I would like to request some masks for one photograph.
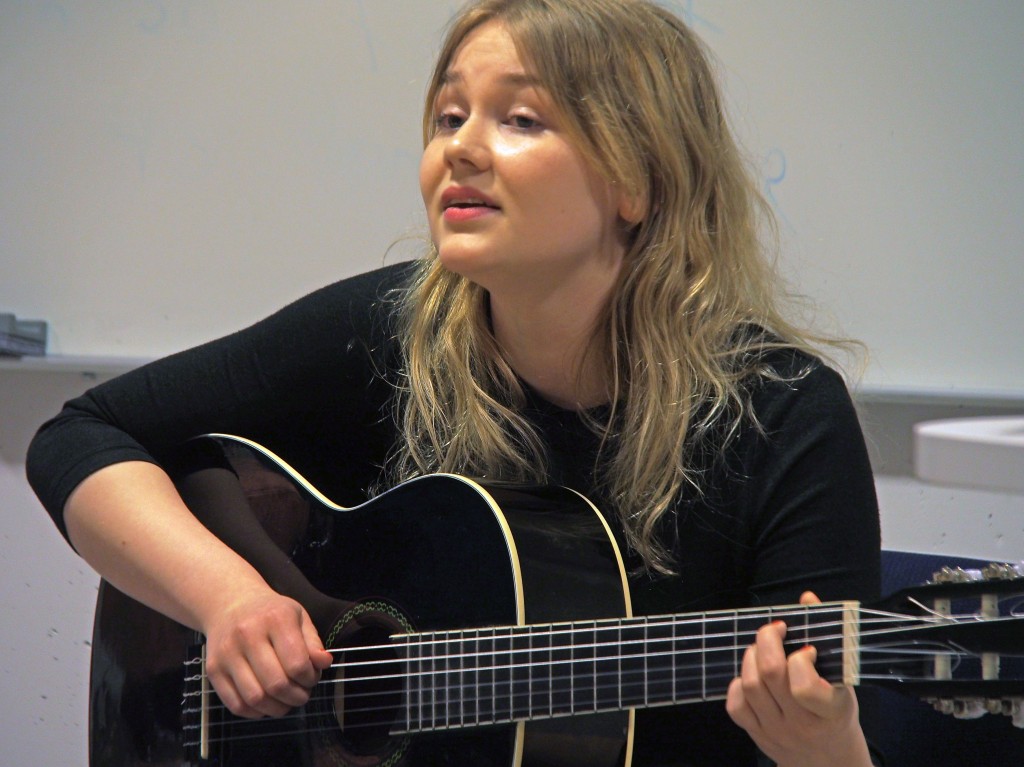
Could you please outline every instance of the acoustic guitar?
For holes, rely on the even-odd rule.
[[[208,435],[199,442],[227,459],[186,474],[178,488],[197,516],[257,566],[272,586],[304,603],[335,659],[307,704],[278,719],[246,720],[228,713],[206,681],[201,637],[102,583],[97,605],[91,668],[90,766],[417,767],[437,765],[599,767],[631,764],[635,709],[722,699],[758,627],[779,618],[787,623],[787,648],[816,645],[819,673],[837,685],[881,685],[931,700],[948,711],[984,710],[1012,715],[1023,726],[1024,672],[1003,657],[1024,655],[1024,619],[1008,606],[1024,592],[1024,578],[1018,567],[994,566],[981,575],[950,571],[937,582],[899,592],[878,605],[844,602],[658,616],[633,616],[623,560],[602,515],[584,497],[566,488],[481,482],[455,475],[431,475],[409,481],[360,506],[344,509],[332,503],[282,460],[255,442],[225,435]],[[224,504],[243,504],[242,514],[208,514]]]

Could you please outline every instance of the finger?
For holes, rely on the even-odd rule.
[[[813,592],[809,591],[806,591],[801,594],[799,601],[800,605],[809,605],[820,604],[821,602],[820,598]]]
[[[314,668],[300,633],[293,631],[286,637],[272,636],[269,642],[254,653],[251,659],[251,665],[258,681],[267,697],[285,707],[285,712],[292,708],[303,705],[308,701],[311,689],[319,679],[319,672]],[[250,705],[262,708],[250,700]]]
[[[235,715],[246,718],[258,718],[269,715],[250,702],[259,700],[262,689],[255,677],[241,648],[234,642],[221,642],[212,639],[207,646],[207,656],[205,667],[207,678],[225,707]]]
[[[756,717],[760,726],[765,729],[770,729],[776,726],[782,715],[782,711],[775,696],[766,684],[762,672],[762,665],[759,646],[756,642],[746,650],[743,658],[740,675],[744,699]]]
[[[786,701],[789,693],[788,670],[786,655],[782,643],[786,633],[786,624],[780,620],[761,627],[757,633],[752,655],[757,667],[747,675],[747,692],[751,693],[755,684],[766,692],[755,696],[758,700],[763,697],[766,701],[770,698],[780,716],[784,713]]]
[[[329,668],[333,663],[333,655],[325,649],[321,639],[316,629],[308,615],[304,613],[301,627],[310,659],[314,667],[321,672]]]
[[[268,689],[266,680],[268,673],[262,667],[267,664],[264,659],[247,657],[232,665],[232,671],[229,679],[230,687],[226,687],[226,691],[234,690],[237,696],[237,704],[231,704],[222,696],[222,700],[233,713],[250,718],[282,716],[290,710],[292,706],[278,699]]]
[[[263,714],[245,703],[241,694],[230,677],[212,672],[208,672],[209,681],[223,705],[233,714],[240,717],[252,719],[263,718]]]
[[[812,646],[808,646],[792,654],[789,659],[789,672],[790,684],[793,697],[804,709],[822,718],[831,719],[843,716],[856,704],[851,690],[834,686],[819,675],[815,666],[818,651]]]
[[[301,705],[306,702],[309,690],[319,681],[320,673],[312,661],[307,637],[301,623],[272,633],[270,639],[271,645],[274,655],[272,659],[268,658],[267,672],[272,675],[265,680],[268,684],[268,689],[277,697],[294,705]],[[277,677],[278,667],[283,674],[284,678]]]
[[[737,676],[732,681],[727,689],[726,704],[726,711],[736,724],[749,732],[760,729],[760,724],[755,713],[746,701],[741,677]]]

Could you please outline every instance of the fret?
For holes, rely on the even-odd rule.
[[[496,628],[477,631],[478,658],[476,714],[476,722],[481,723],[490,723],[496,721],[495,704],[496,693],[495,679],[497,660],[495,650]]]
[[[640,618],[621,624],[618,633],[618,650],[620,658],[620,676],[619,683],[620,689],[619,708],[631,707],[645,705],[646,699],[646,675],[647,671],[645,650],[646,634],[646,619]]]
[[[645,615],[643,625],[643,642],[641,646],[643,653],[643,700],[645,706],[650,704],[650,696],[651,692],[649,687],[651,669],[650,656],[652,649],[650,645],[651,640],[649,620]]]
[[[732,632],[734,639],[732,643],[733,657],[733,664],[732,677],[739,675],[741,668],[739,658],[739,614],[735,613],[733,617],[733,628]]]
[[[434,654],[434,691],[435,695],[434,726],[438,728],[443,728],[448,726],[451,720],[450,711],[450,701],[449,656],[447,634],[443,632],[437,634]]]
[[[550,627],[540,627],[529,632],[528,637],[529,650],[528,655],[530,699],[528,705],[530,717],[545,716],[550,716],[552,705],[552,690],[551,643],[552,639]]]
[[[577,675],[578,671],[577,664],[577,654],[575,644],[567,634],[568,658],[568,664],[567,668],[568,672],[569,706],[569,711],[573,712],[577,710]]]
[[[418,669],[419,687],[419,709],[417,721],[418,730],[430,729],[434,724],[433,718],[434,706],[434,687],[432,669],[433,660],[429,642],[431,637],[425,634],[417,636],[417,659],[416,664]]]
[[[494,634],[494,715],[492,721],[498,722],[512,720],[514,713],[512,641],[510,630],[503,630]]]
[[[471,691],[472,687],[472,670],[473,660],[470,654],[472,650],[472,639],[461,632],[456,644],[457,670],[457,712],[458,726],[463,727],[467,725],[467,719],[471,720],[470,712],[473,704]]]
[[[596,621],[573,624],[574,630],[573,635],[569,638],[571,662],[571,707],[574,712],[598,711],[599,706],[597,693],[598,685],[598,664],[597,660]]]
[[[532,669],[529,662],[530,658],[530,630],[525,627],[516,627],[510,632],[511,652],[511,679],[510,714],[511,718],[530,717],[532,708]]]
[[[756,629],[766,621],[762,612],[755,617],[743,617],[739,612],[723,614],[706,613],[702,615],[701,640],[702,651],[698,657],[701,663],[699,693],[697,687],[697,675],[695,671],[690,675],[684,675],[680,701],[695,700],[707,700],[723,697],[733,677],[737,676],[741,667],[741,659],[744,648],[753,640],[753,634],[741,634],[752,625]],[[688,687],[686,681],[693,679],[693,684]]]
[[[447,726],[461,726],[464,722],[462,700],[463,696],[462,675],[463,658],[461,641],[455,640],[452,633],[448,631],[445,635],[444,649],[445,665],[444,685],[446,693],[445,700],[445,721]]]
[[[442,679],[439,679],[440,664],[437,651],[438,634],[429,634],[429,671],[426,676],[430,691],[427,722],[430,728],[436,728],[439,724],[441,708],[444,700]]]
[[[575,695],[577,671],[575,664],[574,649],[577,638],[568,623],[554,628],[551,637],[551,645],[549,660],[551,665],[550,686],[550,711],[552,715],[569,714],[575,711],[576,699]]]
[[[474,701],[475,723],[480,724],[488,724],[494,721],[494,668],[495,664],[494,651],[494,628],[474,630],[476,650],[475,663],[475,682]]]
[[[678,633],[679,622],[674,620],[671,623],[671,651],[672,655],[671,670],[671,699],[674,701],[678,699],[678,678],[679,660],[683,657],[683,648],[680,644]],[[703,654],[700,654],[699,661],[703,670]]]
[[[435,699],[434,726],[440,728],[446,728],[450,720],[449,713],[449,701],[448,654],[446,636],[445,632],[438,632],[433,654],[434,662],[433,667]]]
[[[701,630],[701,649],[699,657],[699,661],[701,670],[701,689],[700,700],[708,700],[707,683],[707,667],[708,663],[707,656],[707,613],[702,611],[700,620]],[[680,700],[677,693],[675,700]]]
[[[623,674],[622,641],[623,626],[620,622],[617,627],[617,642],[611,647],[615,648],[617,658],[616,663],[618,682],[617,708],[622,709],[624,705]]]
[[[706,622],[702,620],[683,621],[672,619],[652,621],[647,628],[646,652],[648,656],[647,704],[651,705],[688,700],[700,700],[704,698],[707,686],[707,643]]]
[[[615,710],[621,707],[621,663],[619,649],[620,642],[613,641],[621,637],[621,625],[610,625],[606,623],[596,623],[594,634],[594,652],[595,656],[593,682],[594,702],[594,710]]]
[[[491,629],[488,641],[490,648],[490,679],[489,686],[492,693],[486,704],[490,710],[489,715],[486,720],[491,723],[498,722],[509,722],[512,718],[512,642],[508,629]]]
[[[691,654],[683,654],[685,643],[681,644],[678,635],[679,622],[672,620],[646,620],[645,625],[645,705],[670,702],[674,700],[678,690],[680,663],[692,664],[693,659]]]
[[[405,731],[412,730],[422,725],[422,707],[421,703],[422,689],[421,666],[419,661],[420,643],[413,635],[405,635],[403,639],[404,643],[405,696],[406,700],[405,711]]]
[[[469,633],[469,638],[463,640],[462,646],[463,662],[462,685],[462,694],[463,716],[460,723],[464,725],[479,724],[480,678],[480,640],[478,630]]]

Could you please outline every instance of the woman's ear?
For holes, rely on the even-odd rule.
[[[648,206],[646,194],[634,194],[623,190],[620,194],[618,213],[621,219],[631,226],[635,226],[639,224],[646,218],[648,211]]]

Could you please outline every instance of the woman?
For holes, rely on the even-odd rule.
[[[841,380],[809,352],[809,340],[784,321],[758,232],[766,212],[726,126],[705,51],[680,20],[644,0],[481,0],[454,19],[427,94],[420,180],[433,248],[420,264],[390,267],[322,289],[245,331],[132,372],[82,396],[41,429],[30,451],[29,472],[36,490],[77,551],[118,588],[207,636],[209,677],[226,705],[242,717],[277,716],[302,703],[330,659],[304,607],[272,590],[254,568],[208,532],[185,507],[161,464],[185,438],[207,432],[238,433],[268,445],[338,503],[353,503],[374,487],[432,470],[563,483],[588,493],[608,517],[633,569],[634,609],[649,613],[816,600],[873,597],[878,587],[878,524],[870,472],[855,416]],[[727,714],[778,765],[871,764],[852,690],[828,686],[814,671],[814,649],[783,655],[784,625],[772,624],[759,631],[728,694]],[[639,713],[636,764],[752,764],[754,749],[718,704]],[[291,343],[299,331],[312,341],[300,350]]]

